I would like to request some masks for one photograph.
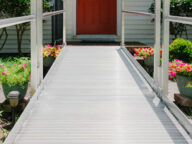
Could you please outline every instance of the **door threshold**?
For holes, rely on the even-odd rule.
[[[113,39],[114,40],[118,38],[118,36],[116,35],[86,35],[82,34],[84,35],[77,35],[73,37],[77,39],[82,39],[80,40],[84,39],[89,40],[90,39],[91,40],[95,39],[94,40],[98,39],[99,40],[105,39],[106,40],[107,39],[112,40]]]

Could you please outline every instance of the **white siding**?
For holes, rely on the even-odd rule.
[[[126,41],[136,41],[148,44],[153,44],[154,40],[154,23],[151,22],[152,19],[147,17],[131,15],[126,14],[125,17],[125,37]],[[128,0],[124,2],[124,9],[127,10],[140,11],[144,12],[148,12],[148,9],[153,1],[154,0]]]
[[[127,14],[125,17],[125,37],[126,41],[132,42],[135,41],[153,45],[154,41],[154,24],[151,20],[153,19],[147,17],[130,15]],[[75,0],[66,0],[66,5],[67,17],[66,21],[67,27],[67,39],[71,41],[75,40],[79,40],[75,37],[75,26],[76,28],[75,19],[76,14],[75,5]],[[148,12],[148,10],[153,0],[125,0],[124,6],[126,10],[130,10]],[[9,28],[9,39],[4,49],[1,53],[8,52],[17,52],[16,45],[17,47],[15,28]],[[48,19],[44,25],[44,43],[47,43],[51,41],[51,18]],[[23,48],[23,52],[29,52],[30,50],[30,33],[28,30],[25,34],[22,47]],[[188,32],[189,38],[192,39],[192,30]],[[120,40],[118,36],[116,40]],[[2,41],[1,39],[0,44]]]

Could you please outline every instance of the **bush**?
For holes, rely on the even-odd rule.
[[[24,83],[30,82],[29,81],[30,77],[31,67],[30,60],[27,58],[22,57],[20,58],[12,58],[4,59],[0,59],[0,83],[2,84],[6,84],[10,87],[18,85],[21,87],[23,87]]]
[[[171,61],[175,59],[177,59],[181,60],[185,62],[192,63],[192,42],[189,40],[185,40],[181,38],[177,38],[179,39],[174,40],[172,44],[170,44],[169,53],[170,51],[170,59]]]

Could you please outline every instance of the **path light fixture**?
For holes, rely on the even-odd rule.
[[[8,94],[7,98],[8,97],[10,105],[12,108],[12,123],[14,126],[15,122],[15,106],[16,108],[19,102],[19,97],[20,93],[17,91],[12,91]]]

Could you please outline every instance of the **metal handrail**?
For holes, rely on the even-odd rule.
[[[161,31],[161,24],[160,20],[161,16],[160,12],[161,6],[161,2],[159,0],[155,0],[155,14],[151,13],[143,12],[138,11],[124,10],[124,1],[122,0],[122,4],[121,21],[122,19],[121,26],[122,24],[121,31],[121,46],[122,48],[125,47],[125,28],[124,23],[125,25],[124,15],[127,14],[131,15],[142,16],[151,18],[155,19],[155,23],[154,21],[155,27],[155,34],[154,39],[155,37],[155,42],[154,49],[155,47],[154,62],[154,75],[155,83],[161,85],[158,83],[160,83],[158,78],[160,62],[160,45],[161,37],[160,39]]]
[[[0,20],[0,28],[3,28],[16,25],[18,24],[27,23],[25,22],[30,22],[36,19],[37,18],[33,15],[28,15],[30,16],[24,16],[20,17],[10,18]]]
[[[168,15],[170,16],[166,16],[165,19],[166,20],[173,22],[181,23],[185,24],[189,24],[192,25],[192,17],[184,17],[178,16],[174,16]]]
[[[58,10],[60,11],[49,12],[43,13],[43,18],[47,18],[48,17],[57,15],[65,13],[65,10]]]
[[[179,23],[192,25],[192,17],[188,17],[174,16],[170,15],[170,0],[166,0],[163,6],[163,23],[164,27],[163,32],[163,45],[162,68],[162,87],[165,93],[168,94],[168,73],[169,57],[169,50],[170,34],[170,30],[169,32],[170,26],[170,22],[174,22]],[[192,130],[190,134],[192,135]]]
[[[124,13],[131,14],[139,16],[145,16],[155,18],[155,14],[143,12],[133,11],[123,10],[122,12]]]
[[[30,16],[25,16],[19,17],[9,18],[0,20],[0,28],[3,28],[13,26],[18,24],[27,23],[25,22],[30,22],[36,19],[37,18],[33,15],[28,15]],[[48,12],[43,14],[43,18],[46,18],[51,16],[58,15],[66,12],[64,11],[66,10],[58,10],[60,11]]]

